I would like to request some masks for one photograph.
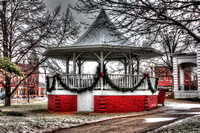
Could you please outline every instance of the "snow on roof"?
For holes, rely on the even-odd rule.
[[[121,34],[110,20],[105,11],[102,9],[95,21],[93,23],[87,31],[74,43],[72,45],[108,45],[116,45],[121,46],[134,45],[129,41],[130,40]]]

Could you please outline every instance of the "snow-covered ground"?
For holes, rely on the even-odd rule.
[[[200,108],[200,104],[192,104],[184,103],[170,102],[165,102],[165,106],[167,107],[171,107],[172,109],[181,110],[188,110],[192,108]]]
[[[168,121],[176,119],[177,118],[144,118],[146,123],[150,123],[159,122]]]
[[[155,111],[156,113],[156,110],[146,111],[142,112],[126,113],[94,114],[90,113],[91,114],[77,114],[72,112],[68,113],[56,113],[48,112],[47,109],[47,101],[45,98],[43,101],[39,101],[34,103],[26,104],[17,103],[13,105],[10,107],[6,107],[0,106],[0,110],[2,110],[2,112],[0,112],[0,132],[49,132],[57,129],[66,128],[74,126],[81,125],[87,123],[91,123],[115,118],[133,116],[141,115],[151,113]],[[165,105],[173,109],[180,109],[200,108],[200,104],[188,104],[172,102],[165,102]],[[146,122],[159,122],[171,120],[177,118],[146,118]],[[14,112],[12,111],[17,112],[24,113],[24,116],[10,116],[8,112]],[[197,120],[200,124],[200,115],[196,117],[195,116],[193,121]],[[162,108],[158,108],[157,111],[164,109]],[[181,121],[177,123],[184,123],[184,121]],[[199,114],[199,112],[194,112],[195,114]],[[191,119],[187,120],[185,121],[191,121],[189,120]],[[160,129],[156,131],[160,131],[161,129]],[[162,128],[163,131],[165,129],[163,128]]]
[[[83,124],[96,122],[115,118],[126,117],[145,114],[146,113],[150,113],[146,111],[144,112],[123,113],[96,114],[77,114],[72,112],[68,113],[57,113],[49,112],[45,109],[47,109],[47,103],[45,98],[45,101],[38,102],[27,104],[21,103],[15,104],[10,107],[8,107],[0,106],[0,110],[2,110],[2,112],[0,112],[0,132],[48,132],[59,129],[64,128],[81,125]],[[9,112],[14,112],[12,111],[17,112],[24,113],[24,116],[11,116],[6,113]],[[152,112],[154,111],[156,110],[152,110]]]

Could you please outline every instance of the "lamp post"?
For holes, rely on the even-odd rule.
[[[153,76],[153,70],[154,64],[151,62],[149,66],[151,70],[151,76]]]

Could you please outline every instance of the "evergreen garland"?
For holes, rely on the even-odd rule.
[[[156,78],[155,86],[153,90],[153,88],[149,78],[147,79],[148,85],[149,88],[147,89],[151,90],[152,94],[156,92],[157,90],[157,89],[159,78]]]
[[[117,91],[126,92],[130,91],[131,92],[135,91],[135,90],[139,88],[144,81],[146,77],[147,78],[148,86],[149,88],[147,89],[151,90],[152,94],[156,92],[157,91],[157,87],[159,79],[157,78],[156,77],[156,81],[154,89],[153,88],[152,86],[149,77],[148,79],[146,74],[144,74],[144,76],[138,84],[132,88],[122,88],[118,87],[114,84],[112,82],[108,76],[109,75],[99,74],[95,79],[94,83],[89,87],[77,89],[71,88],[63,82],[62,81],[62,80],[59,74],[57,74],[53,76],[53,82],[51,87],[49,87],[49,79],[48,75],[46,80],[47,84],[46,87],[48,92],[51,92],[54,88],[55,90],[55,85],[56,79],[57,77],[57,79],[60,83],[60,84],[64,89],[74,93],[81,93],[87,91],[87,90],[92,91],[95,86],[97,83],[100,77],[102,77],[105,81],[106,83],[110,85],[111,88]]]
[[[48,92],[51,92],[55,87],[55,83],[56,77],[57,79],[60,83],[60,84],[64,89],[74,93],[81,93],[87,91],[87,90],[92,91],[95,86],[97,83],[101,75],[100,73],[97,77],[96,79],[95,77],[95,80],[93,84],[89,87],[77,89],[71,88],[63,82],[62,81],[61,76],[60,78],[60,74],[55,74],[57,75],[53,76],[53,82],[51,88],[49,88],[49,78],[47,75],[47,81],[46,79],[47,85],[46,87]]]
[[[118,87],[114,84],[112,82],[109,78],[108,75],[104,75],[103,79],[104,77],[106,82],[107,83],[108,83],[112,89],[116,90],[117,91],[126,92],[130,91],[131,92],[135,91],[140,85],[141,87],[141,85],[144,81],[146,77],[146,74],[144,74],[144,76],[140,82],[135,86],[132,88],[122,88]]]

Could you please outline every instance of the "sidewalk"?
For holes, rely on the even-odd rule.
[[[28,99],[26,98],[17,98],[15,99],[11,99],[11,105],[22,104],[28,104]],[[29,100],[29,103],[36,103],[43,102],[47,102],[48,98],[47,100],[47,97],[38,97],[34,98],[30,98]],[[0,106],[3,106],[4,102],[4,100],[0,100]]]

